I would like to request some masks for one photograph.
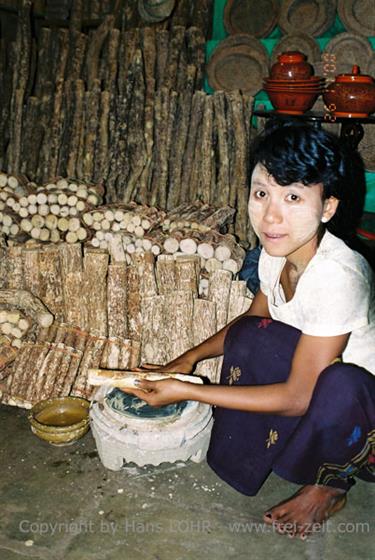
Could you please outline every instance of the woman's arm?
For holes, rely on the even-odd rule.
[[[302,334],[299,341],[295,352],[289,377],[287,382],[260,386],[231,386],[209,385],[196,385],[173,380],[166,380],[154,382],[141,381],[139,385],[141,390],[130,391],[153,406],[158,406],[183,400],[195,400],[200,402],[227,408],[260,413],[269,413],[290,416],[299,416],[305,413],[309,405],[315,385],[320,374],[334,359],[341,355],[348,341],[349,334],[330,337],[316,337]]]
[[[233,320],[227,325],[215,334],[196,346],[190,349],[174,360],[163,366],[153,366],[149,367],[145,366],[146,369],[151,369],[154,371],[171,371],[183,373],[189,373],[193,370],[196,363],[202,360],[219,356],[223,354],[224,350],[224,342],[228,329],[239,319],[244,316],[251,316],[270,317],[267,300],[266,296],[259,290],[255,296],[249,310]]]

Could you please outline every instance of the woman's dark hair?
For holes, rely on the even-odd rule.
[[[284,122],[274,122],[270,121],[265,131],[255,138],[250,158],[252,170],[258,162],[263,165],[278,184],[286,186],[294,182],[300,182],[306,185],[323,183],[323,198],[336,197],[340,202],[336,213],[326,225],[327,229],[346,241],[353,237],[363,211],[364,200],[366,189],[363,163],[358,153],[350,148],[345,141],[330,133],[307,124],[290,121]]]

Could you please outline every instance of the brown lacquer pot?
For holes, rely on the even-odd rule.
[[[281,54],[277,57],[278,62],[273,65],[271,69],[270,76],[272,79],[283,80],[304,80],[313,75],[313,68],[307,61],[307,57],[303,53],[296,51],[288,51]]]
[[[366,118],[370,113],[375,112],[375,83],[373,78],[368,75],[361,75],[359,68],[356,64],[352,69],[352,74],[342,74],[338,75],[333,83],[328,86],[323,94],[323,98],[327,109],[336,117]]]

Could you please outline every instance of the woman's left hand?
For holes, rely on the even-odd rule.
[[[122,388],[123,391],[134,395],[143,400],[152,406],[157,407],[186,400],[190,400],[192,397],[192,389],[195,385],[192,383],[179,381],[174,379],[164,379],[166,380],[154,381],[140,380],[137,385],[137,389],[126,389]]]

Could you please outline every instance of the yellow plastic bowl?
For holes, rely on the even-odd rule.
[[[37,403],[32,408],[28,417],[31,427],[32,432],[41,439],[55,445],[67,445],[76,441],[84,435],[89,430],[89,401],[79,397],[61,397],[43,400]]]

